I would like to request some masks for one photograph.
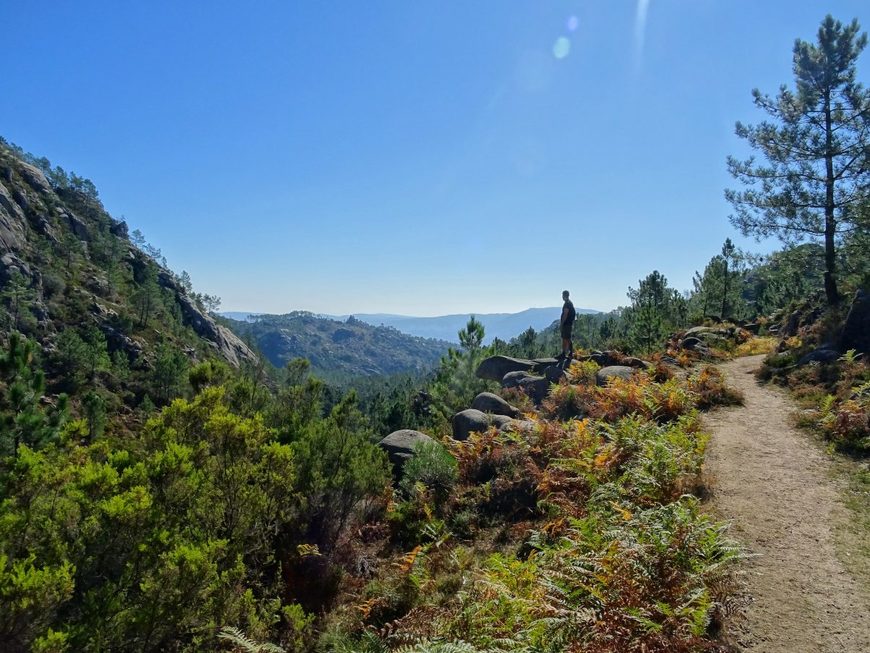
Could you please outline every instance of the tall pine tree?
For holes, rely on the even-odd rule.
[[[809,240],[823,241],[825,261],[824,287],[828,304],[835,305],[840,298],[837,282],[837,246],[842,235],[861,227],[861,202],[870,189],[870,93],[855,81],[857,59],[867,43],[867,34],[860,34],[856,19],[846,26],[829,15],[822,21],[815,44],[797,39],[793,52],[794,91],[783,86],[775,98],[753,90],[754,103],[769,115],[771,119],[754,126],[737,123],[736,133],[763,156],[765,162],[759,163],[753,158],[742,161],[730,156],[728,160],[729,171],[744,187],[743,191],[727,190],[726,197],[736,209],[730,220],[745,235],[764,237],[775,235],[788,244]]]

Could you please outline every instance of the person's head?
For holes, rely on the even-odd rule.
[[[562,295],[563,300],[565,300],[567,301],[569,297],[569,291],[567,290],[563,290]]]

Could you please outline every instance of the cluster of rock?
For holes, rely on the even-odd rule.
[[[537,404],[546,397],[552,384],[557,383],[566,376],[570,361],[560,361],[554,358],[524,359],[498,355],[490,357],[481,362],[475,373],[479,378],[498,381],[504,389],[518,388]],[[452,419],[452,438],[457,441],[466,441],[474,432],[483,433],[494,427],[500,431],[523,431],[533,427],[533,423],[523,418],[521,411],[496,394],[484,391],[475,397],[470,407],[455,414]],[[575,360],[591,360],[602,366],[596,373],[596,384],[605,386],[609,379],[616,377],[628,379],[638,370],[651,365],[647,362],[637,358],[622,356],[614,352],[593,352]],[[413,456],[415,450],[421,443],[434,441],[431,437],[418,431],[404,429],[393,432],[381,440],[379,444],[387,453],[396,473],[400,473],[403,463]]]
[[[527,429],[532,427],[532,422],[522,419],[521,411],[494,393],[483,392],[475,397],[470,408],[456,413],[452,420],[452,438],[457,441],[465,441],[475,432],[485,432],[494,427],[501,431]],[[429,436],[417,430],[403,429],[389,434],[378,443],[387,454],[395,472],[399,474],[404,463],[414,455],[415,449],[423,443],[435,441]]]
[[[697,326],[689,329],[673,338],[677,348],[693,352],[698,355],[704,357],[711,357],[713,348],[723,349],[735,343],[745,340],[748,336],[747,331],[752,331],[739,326]]]

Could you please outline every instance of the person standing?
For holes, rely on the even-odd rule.
[[[562,297],[564,302],[560,319],[560,333],[562,341],[562,350],[559,359],[570,359],[573,354],[572,332],[574,322],[576,318],[576,312],[573,304],[569,298],[570,294],[568,290],[563,290]]]

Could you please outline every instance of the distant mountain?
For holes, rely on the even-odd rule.
[[[417,336],[445,340],[454,343],[458,342],[458,332],[464,327],[472,314],[466,313],[432,317],[417,317],[387,314],[354,314],[355,318],[373,325],[382,325],[395,328],[402,332]],[[485,342],[489,343],[496,337],[508,341],[531,327],[539,331],[549,326],[560,317],[561,306],[547,308],[532,308],[516,313],[473,314],[484,326],[486,334]],[[577,313],[597,313],[598,311],[580,308]]]
[[[224,322],[238,335],[252,343],[278,368],[295,358],[307,358],[315,375],[328,380],[345,380],[350,377],[370,376],[422,372],[433,369],[451,344],[447,342],[413,336],[386,326],[374,326],[351,316],[343,321],[300,311],[282,315],[259,315],[243,314],[247,320],[233,320],[224,315]]]
[[[250,321],[258,315],[258,313],[255,313],[232,311],[218,313],[223,317],[231,320],[240,321]]]
[[[458,333],[466,324],[472,313],[455,314],[432,317],[421,317],[379,313],[374,314],[353,314],[353,318],[374,326],[392,327],[403,333],[414,336],[442,340],[452,343],[458,343]],[[560,317],[561,307],[532,308],[516,313],[473,314],[484,326],[486,333],[485,343],[490,343],[496,337],[508,341],[531,327],[538,331],[544,330]],[[258,314],[243,312],[226,312],[221,315],[236,320],[247,321]],[[323,317],[340,321],[346,321],[351,315],[324,315]],[[590,309],[578,308],[577,313],[594,314],[600,312]]]

